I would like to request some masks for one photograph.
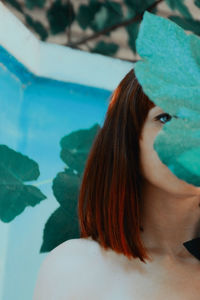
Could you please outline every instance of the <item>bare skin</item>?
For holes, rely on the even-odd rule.
[[[144,205],[142,212],[142,225],[145,231],[140,235],[152,259],[145,264],[138,259],[129,260],[122,254],[118,254],[111,249],[106,251],[96,242],[90,239],[78,239],[70,240],[61,244],[48,254],[40,270],[33,300],[112,300],[159,300],[163,299],[178,300],[198,300],[200,293],[200,262],[186,250],[182,243],[200,235],[200,189],[177,178],[160,160],[153,147],[154,139],[163,126],[162,122],[154,119],[158,115],[164,112],[157,106],[150,110],[144,125],[140,142],[142,172],[144,177],[142,193]]]

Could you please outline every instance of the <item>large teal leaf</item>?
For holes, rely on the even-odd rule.
[[[146,11],[143,17],[136,43],[136,48],[138,53],[142,59],[137,62],[134,67],[136,76],[144,91],[147,95],[155,104],[174,117],[164,125],[154,141],[154,147],[158,154],[162,162],[166,164],[177,177],[195,185],[200,186],[200,168],[195,167],[199,165],[200,149],[200,83],[200,38],[193,34],[187,35],[182,28],[173,22],[165,18],[154,15]]]
[[[0,145],[0,187],[0,219],[4,222],[8,222],[12,221],[15,217],[22,213],[27,206],[34,206],[38,204],[43,200],[47,198],[37,187],[29,185],[25,185],[24,182],[36,180],[40,175],[38,164],[34,161],[26,156],[20,153],[13,150],[5,145]]]

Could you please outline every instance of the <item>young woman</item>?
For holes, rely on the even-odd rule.
[[[47,255],[40,270],[35,291],[34,300],[144,300],[158,300],[162,299],[179,300],[198,300],[200,293],[200,261],[195,257],[184,247],[183,243],[200,236],[200,189],[178,178],[162,163],[153,147],[154,140],[164,124],[170,121],[172,117],[157,106],[145,95],[132,69],[124,78],[112,94],[103,126],[97,134],[88,157],[80,190],[78,208],[81,233],[81,238],[67,241],[57,247]]]

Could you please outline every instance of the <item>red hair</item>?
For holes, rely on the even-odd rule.
[[[110,100],[103,126],[98,132],[94,140],[87,159],[79,192],[78,211],[79,222],[81,234],[81,238],[90,237],[101,245],[105,249],[110,248],[118,253],[122,253],[130,259],[139,257],[142,262],[146,263],[145,259],[149,259],[147,252],[141,240],[140,233],[141,228],[140,226],[141,196],[140,198],[142,176],[140,172],[139,153],[139,139],[144,122],[150,109],[156,105],[144,94],[132,68],[121,81],[110,97]]]

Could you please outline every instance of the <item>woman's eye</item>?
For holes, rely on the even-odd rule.
[[[161,114],[155,117],[155,120],[159,120],[162,122],[160,123],[165,123],[171,120],[172,116],[166,113],[162,113],[164,114]]]

